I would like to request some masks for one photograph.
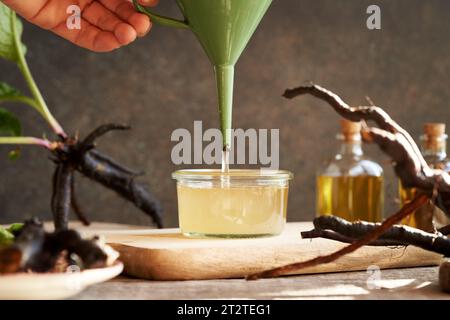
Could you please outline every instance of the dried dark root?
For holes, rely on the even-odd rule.
[[[395,171],[405,187],[418,189],[416,196],[411,202],[406,204],[400,211],[390,217],[380,224],[373,224],[361,222],[351,224],[344,220],[332,217],[319,218],[315,220],[315,229],[302,235],[306,237],[325,237],[335,240],[352,243],[342,249],[328,255],[319,257],[303,262],[296,263],[248,276],[250,280],[266,277],[278,276],[294,272],[301,269],[331,262],[358,249],[364,245],[375,245],[386,241],[390,243],[407,245],[412,244],[428,250],[448,255],[450,254],[450,241],[440,233],[428,233],[410,228],[393,226],[403,219],[431,201],[449,215],[450,208],[450,175],[440,170],[431,169],[427,164],[418,147],[408,132],[399,125],[381,108],[374,106],[351,107],[347,104],[336,94],[324,88],[314,84],[310,84],[286,90],[283,96],[290,99],[299,96],[308,94],[327,102],[339,115],[351,121],[372,121],[376,123],[378,128],[363,126],[363,138],[367,141],[375,143],[392,159]]]
[[[324,88],[313,84],[285,90],[284,97],[291,99],[295,97],[308,94],[327,102],[339,115],[351,121],[372,121],[376,123],[379,128],[366,126],[363,132],[363,136],[365,140],[375,143],[392,159],[395,171],[397,175],[402,181],[402,185],[408,188],[418,188],[422,192],[428,194],[435,202],[438,207],[448,214],[450,209],[450,175],[440,170],[435,170],[430,168],[423,157],[418,147],[408,132],[399,125],[381,108],[374,106],[369,106],[351,107],[346,103],[336,94]],[[437,192],[435,196],[432,193]]]
[[[83,225],[88,226],[91,224],[84,213],[79,206],[75,191],[75,175],[73,175],[71,183],[71,205],[72,209],[76,215],[77,217]]]
[[[366,245],[372,243],[376,240],[394,225],[414,212],[428,201],[428,197],[422,194],[413,199],[410,203],[407,204],[396,213],[391,216],[378,226],[366,234],[361,238],[356,240],[349,245],[328,255],[321,256],[305,261],[291,264],[279,267],[269,270],[247,276],[247,280],[256,280],[260,278],[266,278],[279,276],[293,273],[305,268],[312,267],[322,264],[333,262],[343,256],[351,253]]]
[[[440,233],[429,233],[422,230],[402,225],[394,225],[388,229],[376,240],[367,245],[383,245],[387,246],[396,245],[404,245],[402,246],[412,245],[418,247],[450,257],[450,239]],[[302,238],[311,238],[311,234],[334,240],[351,243],[359,239],[372,232],[381,226],[381,223],[374,223],[362,221],[350,222],[338,217],[332,216],[317,217],[314,221],[314,230],[302,233]]]
[[[79,152],[85,152],[94,147],[94,144],[96,140],[107,133],[111,131],[122,130],[127,130],[131,129],[131,127],[127,125],[115,124],[104,124],[106,125],[102,125],[89,134],[84,140],[80,142],[78,148],[79,148]]]
[[[132,170],[118,163],[114,159],[95,150],[94,144],[96,139],[113,130],[127,130],[131,127],[125,125],[109,124],[99,127],[80,142],[77,137],[64,139],[53,153],[53,161],[57,165],[53,177],[53,191],[51,204],[56,230],[68,229],[70,207],[74,211],[80,221],[87,226],[90,222],[82,211],[75,195],[74,171],[77,171],[90,179],[99,183],[105,187],[112,190],[125,199],[131,202],[137,207],[152,218],[155,223],[160,229],[163,225],[162,220],[162,209],[160,203],[148,189],[146,185],[139,182],[135,179],[143,173]]]

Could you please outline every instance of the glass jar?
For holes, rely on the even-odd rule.
[[[428,165],[434,169],[439,169],[450,173],[450,160],[447,155],[447,142],[446,125],[443,123],[425,123],[423,127],[423,134],[420,138],[421,142],[421,151]],[[450,218],[441,210],[430,202],[425,205],[403,220],[402,223],[410,226],[432,232],[434,231],[434,227],[439,228],[450,224]],[[405,188],[399,180],[399,195],[401,207],[412,201],[417,196],[417,190],[414,188]],[[433,217],[430,219],[430,214]]]
[[[340,143],[340,151],[320,169],[317,176],[316,189],[317,216],[334,215],[345,219],[349,221],[356,221],[361,220],[373,222],[377,222],[381,221],[383,217],[384,201],[384,184],[383,169],[379,164],[365,156],[362,148],[361,129],[360,123],[343,120],[341,123],[341,132],[337,137]]]
[[[172,177],[177,181],[178,208],[180,229],[184,235],[194,237],[211,237],[242,238],[267,236],[280,234],[285,226],[289,183],[293,176],[291,172],[279,170],[230,170],[227,174],[219,170],[181,170],[173,173]]]

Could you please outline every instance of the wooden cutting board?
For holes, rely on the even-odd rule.
[[[120,252],[120,259],[125,265],[125,273],[131,276],[147,279],[162,280],[189,280],[235,278],[240,278],[252,273],[295,262],[303,261],[341,249],[345,244],[330,240],[322,239],[300,239],[300,231],[312,229],[312,223],[288,223],[283,234],[276,237],[249,239],[193,239],[184,237],[177,229],[152,230],[140,228],[124,227],[118,228],[105,225],[84,230],[84,232],[102,234],[113,247]],[[374,247],[363,247],[355,252],[341,258],[335,262],[303,270],[298,273],[319,273],[364,270],[373,265],[382,269],[387,268],[394,268],[439,265],[442,256],[414,247],[400,248]]]

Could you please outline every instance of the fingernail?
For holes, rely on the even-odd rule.
[[[140,0],[141,4],[151,6],[155,5],[158,1],[156,0]]]

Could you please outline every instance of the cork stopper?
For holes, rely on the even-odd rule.
[[[360,140],[361,137],[360,134],[362,127],[360,122],[353,122],[345,119],[341,119],[341,131],[342,135],[344,138],[344,140],[349,141]]]
[[[445,134],[446,129],[446,125],[443,123],[425,123],[423,128],[425,136],[426,135],[427,135],[431,137],[439,137]]]
[[[425,150],[429,150],[434,151],[445,149],[447,136],[445,132],[446,130],[446,125],[443,123],[425,123],[423,127],[424,134],[421,138]]]

